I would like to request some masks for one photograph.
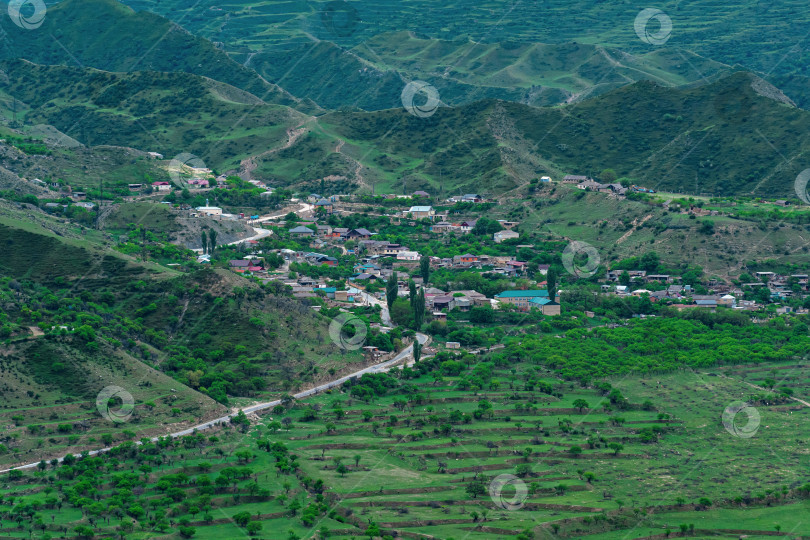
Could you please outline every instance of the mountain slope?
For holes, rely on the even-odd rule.
[[[327,332],[329,320],[299,301],[224,270],[204,270],[185,274],[126,256],[112,249],[111,238],[98,231],[85,229],[23,205],[0,201],[0,244],[6,249],[0,263],[0,337],[0,390],[4,399],[0,419],[23,415],[17,426],[45,422],[52,415],[61,422],[82,423],[82,428],[72,428],[46,442],[30,437],[10,445],[17,454],[56,452],[70,445],[88,444],[86,436],[68,440],[70,435],[110,431],[112,427],[98,417],[94,401],[101,388],[110,384],[121,386],[136,398],[136,418],[113,432],[128,428],[143,434],[166,433],[164,424],[185,423],[222,413],[222,406],[235,397],[265,400],[324,376],[331,369],[338,372],[364,360],[358,351],[339,356]],[[63,410],[52,409],[62,403]]]
[[[535,107],[506,101],[486,100],[453,108],[441,107],[429,118],[418,118],[400,108],[371,112],[333,112],[314,119],[285,107],[254,102],[255,98],[223,84],[189,74],[142,72],[121,75],[61,66],[38,66],[19,59],[3,64],[8,76],[4,90],[27,106],[22,114],[27,124],[50,124],[86,145],[110,144],[155,150],[170,156],[184,151],[200,156],[209,166],[217,169],[237,168],[248,156],[256,156],[254,176],[277,186],[301,185],[329,176],[342,176],[362,188],[397,192],[428,188],[435,192],[478,191],[493,195],[508,191],[543,173],[578,173],[596,176],[606,167],[647,187],[691,193],[792,195],[795,176],[806,167],[803,158],[809,143],[810,113],[796,108],[783,94],[757,77],[740,72],[709,84],[686,88],[669,88],[647,80],[562,107]],[[293,136],[293,127],[307,132]]]
[[[0,59],[22,58],[41,64],[92,67],[102,70],[120,72],[144,71],[187,72],[225,82],[255,95],[265,102],[281,104],[310,110],[312,106],[294,99],[275,86],[264,81],[253,71],[240,65],[206,39],[194,36],[168,20],[149,12],[137,12],[114,0],[65,0],[49,7],[42,26],[34,31],[20,29],[7,17],[0,19],[0,27],[7,37],[0,45]]]
[[[242,158],[281,144],[286,140],[286,129],[303,121],[304,115],[284,106],[267,104],[257,101],[255,97],[218,82],[187,73],[136,72],[131,74],[103,72],[87,68],[36,65],[23,60],[10,60],[1,64],[7,76],[1,89],[21,102],[25,109],[22,114],[27,124],[49,124],[86,145],[115,145],[157,151],[169,157],[186,151],[203,159],[210,168],[236,168]]]
[[[475,42],[485,44],[532,43],[565,44],[572,41],[613,48],[639,55],[663,50],[675,52],[685,50],[720,63],[757,72],[782,89],[802,107],[810,103],[806,69],[810,53],[799,46],[806,38],[810,14],[802,0],[787,0],[782,2],[737,0],[720,5],[711,0],[698,0],[685,4],[676,0],[664,0],[654,5],[672,20],[672,32],[662,48],[640,40],[634,29],[634,20],[646,4],[634,2],[605,2],[598,0],[553,0],[541,2],[488,3],[469,0],[450,0],[439,7],[431,0],[417,0],[391,3],[378,0],[356,0],[348,3],[356,12],[357,23],[348,36],[335,35],[320,22],[318,9],[328,3],[312,3],[295,0],[278,4],[264,0],[229,0],[225,3],[206,0],[191,6],[179,0],[125,0],[129,5],[159,13],[177,22],[193,33],[224,44],[228,51],[278,53],[279,58],[285,49],[316,39],[335,41],[347,49],[371,41],[381,34],[408,30],[433,40]],[[375,62],[375,56],[369,52],[363,57]],[[705,66],[695,63],[696,70],[702,73]],[[573,72],[574,67],[565,65],[565,71]]]
[[[606,167],[648,187],[694,193],[792,195],[795,176],[807,166],[804,157],[809,147],[810,113],[794,107],[779,92],[751,74],[738,73],[711,84],[687,89],[666,88],[649,81],[633,84],[592,99],[558,108],[537,108],[515,103],[487,101],[455,108],[440,108],[430,118],[417,118],[401,110],[366,113],[331,113],[318,120],[324,129],[347,141],[345,153],[353,151],[368,169],[366,176],[373,179],[375,170],[382,188],[401,192],[404,176],[407,191],[431,184],[434,191],[458,189],[496,194],[545,172],[598,175]]]

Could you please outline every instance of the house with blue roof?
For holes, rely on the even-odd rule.
[[[328,298],[334,299],[335,298],[335,294],[337,289],[334,287],[321,287],[313,289],[316,294],[318,291],[322,291],[326,296]]]

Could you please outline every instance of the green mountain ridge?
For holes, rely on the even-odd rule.
[[[315,110],[311,103],[295,99],[284,91],[262,79],[252,70],[240,65],[206,39],[194,36],[167,19],[146,11],[136,12],[115,0],[65,0],[49,8],[42,26],[34,32],[19,28],[8,18],[0,19],[0,29],[7,37],[0,45],[0,59],[23,58],[39,64],[91,67],[106,71],[119,72],[144,71],[173,72],[187,72],[225,82],[255,95],[264,102],[282,104],[308,111]]]
[[[537,108],[515,103],[490,100],[454,108],[439,108],[431,118],[417,118],[399,109],[372,113],[329,113],[318,120],[337,136],[346,139],[348,149],[357,148],[355,155],[369,167],[368,178],[378,169],[381,184],[399,193],[405,177],[406,191],[428,187],[450,193],[454,190],[478,191],[494,195],[528,182],[531,177],[545,173],[598,175],[606,167],[649,188],[690,193],[745,194],[792,196],[795,176],[807,166],[803,159],[809,144],[810,113],[790,105],[776,90],[749,73],[737,73],[708,85],[678,89],[666,88],[647,80],[565,107]]]
[[[670,86],[705,84],[728,72],[728,67],[685,51],[674,50],[658,51],[638,56],[613,48],[577,43],[486,44],[418,38],[411,31],[378,35],[351,50],[327,41],[296,44],[284,49],[237,55],[249,59],[249,65],[264,77],[299,97],[309,99],[327,109],[358,108],[364,110],[380,110],[398,106],[403,86],[410,80],[426,80],[437,88],[445,105],[460,105],[483,99],[498,99],[539,106],[551,105],[575,101],[594,96],[639,80],[654,80]]]
[[[211,167],[222,170],[237,169],[251,155],[256,165],[253,176],[276,186],[298,185],[331,175],[344,176],[363,189],[385,192],[420,189],[483,192],[494,196],[525,184],[536,175],[574,173],[596,175],[607,167],[647,187],[688,193],[792,195],[795,176],[805,168],[802,158],[807,148],[810,113],[795,107],[779,91],[752,74],[739,72],[710,84],[686,88],[670,88],[645,80],[568,106],[540,108],[506,101],[485,100],[457,107],[441,107],[429,118],[414,117],[401,108],[369,112],[333,112],[313,119],[284,106],[237,102],[246,95],[221,83],[189,74],[144,72],[124,74],[58,66],[40,66],[18,59],[3,64],[8,80],[3,90],[27,106],[23,116],[27,124],[49,124],[85,144],[122,146],[159,151],[169,156],[185,151],[201,157]],[[308,133],[292,139],[289,131],[299,125]]]
[[[186,73],[147,72],[111,73],[88,68],[36,65],[23,60],[11,60],[0,64],[6,75],[5,83],[0,88],[20,101],[25,106],[24,117],[27,124],[49,124],[86,145],[104,145],[125,146],[160,152],[168,157],[184,152],[200,156],[210,167],[224,169],[238,167],[241,159],[281,144],[286,140],[286,129],[303,121],[304,115],[288,107],[257,102],[254,98],[220,82]]]
[[[676,50],[687,50],[706,59],[758,73],[783,90],[801,107],[810,103],[807,80],[808,52],[796,45],[804,41],[810,16],[801,0],[755,2],[746,0],[719,5],[711,0],[697,0],[686,5],[676,0],[665,0],[654,5],[672,20],[673,29],[665,44],[659,47],[644,42],[634,31],[634,22],[640,11],[649,6],[635,2],[605,2],[594,0],[527,2],[509,4],[451,0],[438,7],[430,0],[391,3],[381,0],[359,0],[348,3],[356,12],[357,22],[346,35],[335,35],[319,21],[319,9],[326,8],[328,2],[306,2],[299,0],[277,3],[266,0],[228,0],[224,3],[208,0],[195,4],[193,9],[179,0],[125,0],[132,7],[153,11],[174,20],[195,34],[223,44],[227,51],[243,53],[254,52],[279,53],[316,39],[332,41],[345,48],[357,47],[387,33],[411,31],[432,40],[464,43],[471,41],[487,44],[564,44],[572,41],[622,50],[635,55],[677,54]],[[362,55],[373,62],[373,55]],[[694,65],[700,72],[704,66]]]

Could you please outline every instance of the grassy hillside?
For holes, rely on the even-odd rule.
[[[76,191],[98,191],[102,181],[105,198],[115,195],[125,195],[131,193],[126,186],[130,183],[147,183],[158,179],[169,178],[161,162],[149,159],[145,153],[131,148],[108,146],[96,146],[91,148],[83,146],[68,147],[44,143],[47,149],[44,153],[29,153],[8,143],[0,143],[0,165],[3,169],[4,182],[0,189],[23,189],[46,197],[56,197],[58,193],[46,191],[29,182],[35,178],[46,180],[62,180]],[[16,130],[8,130],[12,136],[26,136]]]
[[[206,39],[194,36],[163,17],[147,12],[136,12],[115,0],[66,0],[49,7],[42,26],[33,32],[19,28],[7,17],[0,21],[0,28],[7,37],[0,46],[0,59],[24,58],[36,63],[91,67],[106,71],[126,72],[143,71],[186,72],[222,81],[254,94],[265,102],[312,108],[263,80],[253,71],[240,65]],[[42,39],[41,35],[49,35],[54,39]]]
[[[648,81],[637,83],[589,100],[559,108],[536,108],[514,103],[487,101],[455,108],[440,108],[430,118],[417,118],[400,109],[373,113],[329,113],[319,120],[322,127],[348,142],[344,153],[351,153],[368,168],[366,176],[379,182],[384,189],[400,192],[403,176],[408,191],[427,184],[436,193],[454,193],[463,190],[496,194],[542,173],[599,175],[606,167],[649,188],[697,194],[748,194],[792,196],[795,176],[805,168],[802,158],[810,142],[805,134],[810,118],[807,112],[777,100],[780,94],[747,73],[738,73],[711,84],[694,88],[670,89]]]
[[[237,167],[242,158],[279,145],[286,141],[286,130],[300,122],[304,116],[291,108],[258,102],[255,97],[218,82],[184,73],[135,72],[131,74],[109,73],[87,68],[36,65],[23,60],[10,60],[2,65],[8,76],[6,91],[24,104],[26,109],[19,116],[28,124],[49,124],[86,145],[108,145],[127,146],[163,153],[167,159],[182,152],[187,152],[200,157],[210,168],[223,169]]]
[[[129,429],[151,433],[166,431],[164,424],[182,423],[208,416],[233,400],[268,400],[300,386],[346,370],[364,361],[359,352],[340,355],[327,334],[328,319],[292,297],[279,294],[230,272],[209,270],[183,274],[149,263],[143,263],[112,250],[107,236],[35,211],[3,202],[0,208],[0,243],[5,250],[0,266],[0,339],[0,382],[6,404],[0,415],[24,415],[18,426],[43,422],[55,414],[55,422],[79,422],[89,417],[95,426],[94,405],[85,403],[110,383],[122,386],[136,398],[138,408],[157,400],[160,413]],[[62,435],[39,445],[36,455],[62,450],[69,444],[88,444],[87,437],[66,441],[73,431],[66,428]],[[33,451],[38,441],[30,437],[14,447],[23,455]],[[64,415],[47,408],[67,403]],[[183,389],[176,397],[169,396],[171,387]],[[15,462],[26,458],[19,455],[5,458]]]
[[[564,44],[570,42],[614,47],[635,54],[645,55],[655,48],[639,39],[634,30],[634,21],[639,12],[649,5],[639,2],[601,2],[592,0],[509,3],[456,0],[445,3],[438,10],[430,0],[411,0],[393,3],[382,0],[360,0],[349,3],[356,11],[359,22],[349,37],[336,36],[321,24],[318,8],[328,3],[313,4],[297,0],[280,3],[263,0],[229,0],[225,2],[204,1],[192,8],[178,0],[127,0],[128,4],[140,9],[148,9],[170,18],[196,34],[226,44],[229,50],[278,51],[309,41],[311,36],[350,48],[389,32],[412,31],[432,40],[480,42],[484,44],[531,43]],[[801,1],[759,2],[736,0],[719,5],[711,0],[699,0],[686,5],[676,0],[665,0],[654,5],[670,17],[674,27],[665,48],[692,52],[715,61],[766,74],[769,81],[786,91],[790,97],[803,106],[809,102],[806,68],[808,53],[793,47],[804,39],[810,15]],[[374,62],[373,50],[362,56]],[[440,42],[431,41],[427,49],[438,47]],[[574,72],[574,66],[565,66],[565,71]]]
[[[404,80],[428,80],[439,90],[443,104],[456,105],[491,98],[543,106],[569,102],[597,95],[638,80],[653,80],[666,85],[677,86],[709,81],[725,71],[726,67],[688,52],[663,51],[634,56],[618,50],[588,44],[568,43],[564,44],[482,43],[421,38],[407,31],[379,35],[347,51],[329,42],[301,44],[283,52],[261,52],[251,56],[250,65],[269,80],[275,81],[296,96],[307,97],[326,108],[354,107],[366,110],[377,110],[399,106]]]
[[[224,406],[152,368],[126,351],[102,342],[98,351],[89,351],[83,342],[70,336],[58,337],[33,335],[2,346],[0,378],[4,404],[0,410],[0,420],[13,427],[4,433],[5,451],[0,452],[0,461],[5,465],[23,462],[30,462],[130,439],[163,434],[170,430],[198,423],[200,419],[219,416],[228,412]],[[127,423],[118,424],[107,421],[97,411],[96,397],[103,388],[113,385],[123,388],[132,395],[136,405]]]
[[[441,107],[429,118],[417,118],[400,108],[371,112],[333,112],[314,120],[289,108],[255,102],[255,98],[226,85],[189,74],[144,72],[117,74],[59,66],[40,66],[18,59],[4,63],[8,78],[7,93],[26,105],[17,116],[30,125],[49,124],[85,144],[126,146],[160,151],[168,157],[185,151],[199,156],[211,167],[222,170],[239,167],[244,158],[256,155],[254,176],[278,185],[303,185],[329,175],[346,176],[348,182],[367,190],[405,192],[421,189],[447,194],[474,190],[492,195],[508,191],[543,173],[597,175],[607,168],[655,190],[722,195],[743,194],[792,196],[795,176],[804,168],[802,157],[808,145],[808,113],[793,106],[779,91],[752,75],[740,72],[706,85],[689,88],[669,88],[647,80],[563,107],[535,107],[509,102],[486,100],[453,108]],[[305,132],[293,137],[290,130],[300,125]]]
[[[727,279],[754,261],[777,261],[802,265],[808,258],[806,207],[801,207],[806,224],[796,220],[783,222],[775,217],[769,220],[733,218],[728,216],[715,216],[692,219],[687,215],[667,211],[659,206],[631,200],[620,201],[601,193],[585,193],[573,187],[560,186],[531,193],[515,191],[487,215],[493,218],[521,221],[521,242],[538,243],[550,238],[586,242],[597,248],[601,263],[606,265],[651,251],[657,252],[666,263],[675,266],[689,264],[702,266],[707,275]],[[703,227],[706,220],[714,225],[712,231]]]

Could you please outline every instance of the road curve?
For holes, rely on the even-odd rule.
[[[351,378],[358,377],[366,373],[378,373],[388,371],[399,362],[412,355],[413,345],[411,344],[389,360],[357,371],[350,374],[292,395],[296,399],[305,398],[333,388],[342,384]],[[167,434],[160,437],[168,436],[174,438],[189,435],[197,431],[202,431],[223,423],[228,423],[237,413],[233,413],[197,425],[184,430]],[[275,400],[270,402],[261,403],[240,409],[246,414],[262,411],[280,404],[282,400]],[[34,462],[15,467],[0,470],[0,474],[16,469],[30,469],[36,467],[40,462]],[[111,447],[89,451],[88,455],[96,455],[110,451]],[[422,345],[429,340],[425,334],[417,333],[416,337]],[[159,437],[149,439],[153,442],[157,441]],[[135,445],[140,445],[141,441],[136,441]],[[58,458],[59,462],[63,461],[64,457]],[[73,454],[78,458],[82,454]]]

